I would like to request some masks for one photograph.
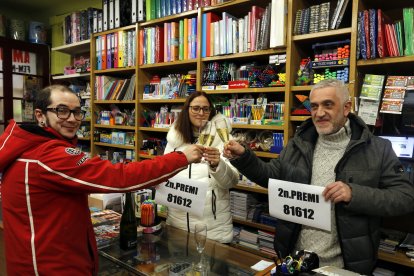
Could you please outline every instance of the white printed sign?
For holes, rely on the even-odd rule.
[[[22,73],[26,74],[35,75],[37,74],[36,59],[36,55],[37,54],[26,51],[22,51],[17,49],[12,49],[12,71],[15,73]],[[0,71],[3,70],[3,52],[1,48],[0,49]]]
[[[331,231],[331,202],[325,200],[322,194],[324,187],[309,185],[273,179],[269,179],[268,191],[269,197],[269,212],[271,216],[281,219],[318,228],[329,231]]]
[[[206,198],[207,191],[208,187],[208,183],[203,182],[191,179],[184,177],[176,176],[163,183],[156,186],[155,201],[156,203],[181,210],[197,216],[202,217],[203,215]]]

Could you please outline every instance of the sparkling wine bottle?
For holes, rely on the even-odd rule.
[[[132,198],[132,193],[126,193],[125,198],[125,203],[124,208],[121,219],[120,226],[120,245],[121,249],[126,250],[136,248],[137,244],[137,223],[136,219],[135,214],[134,202]]]

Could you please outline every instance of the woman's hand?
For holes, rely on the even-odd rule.
[[[204,151],[203,156],[205,159],[210,165],[210,167],[215,168],[217,167],[220,161],[220,152],[217,148],[211,147],[205,147]]]

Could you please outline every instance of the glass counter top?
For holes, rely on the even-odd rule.
[[[136,249],[125,251],[121,250],[118,243],[113,244],[99,250],[100,258],[102,264],[103,259],[110,260],[114,263],[113,268],[123,267],[126,272],[120,272],[116,275],[191,275],[192,266],[200,260],[200,255],[196,250],[196,246],[193,233],[189,233],[169,226],[165,226],[158,233],[152,234],[142,234],[138,239],[138,244]],[[203,256],[203,261],[207,268],[208,275],[255,275],[256,271],[249,268],[264,258],[253,254],[212,240],[207,240]],[[101,264],[100,269],[99,275],[109,275],[104,267],[109,267],[108,263],[104,261],[107,265]],[[170,272],[172,270],[176,272]]]

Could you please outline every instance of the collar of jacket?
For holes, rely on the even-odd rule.
[[[372,135],[369,130],[367,126],[360,117],[352,113],[349,113],[348,118],[350,121],[350,125],[352,133],[351,140],[361,140],[361,139],[369,141],[371,139]],[[311,118],[309,118],[299,127],[294,137],[299,137],[305,141],[312,143],[310,144],[315,144],[318,138],[318,134],[314,125]]]
[[[24,130],[27,131],[33,134],[54,139],[58,139],[67,141],[73,145],[74,146],[76,146],[77,142],[77,136],[71,139],[68,139],[59,134],[59,133],[52,128],[48,127],[41,127],[37,125],[29,123],[24,123],[19,126]]]

